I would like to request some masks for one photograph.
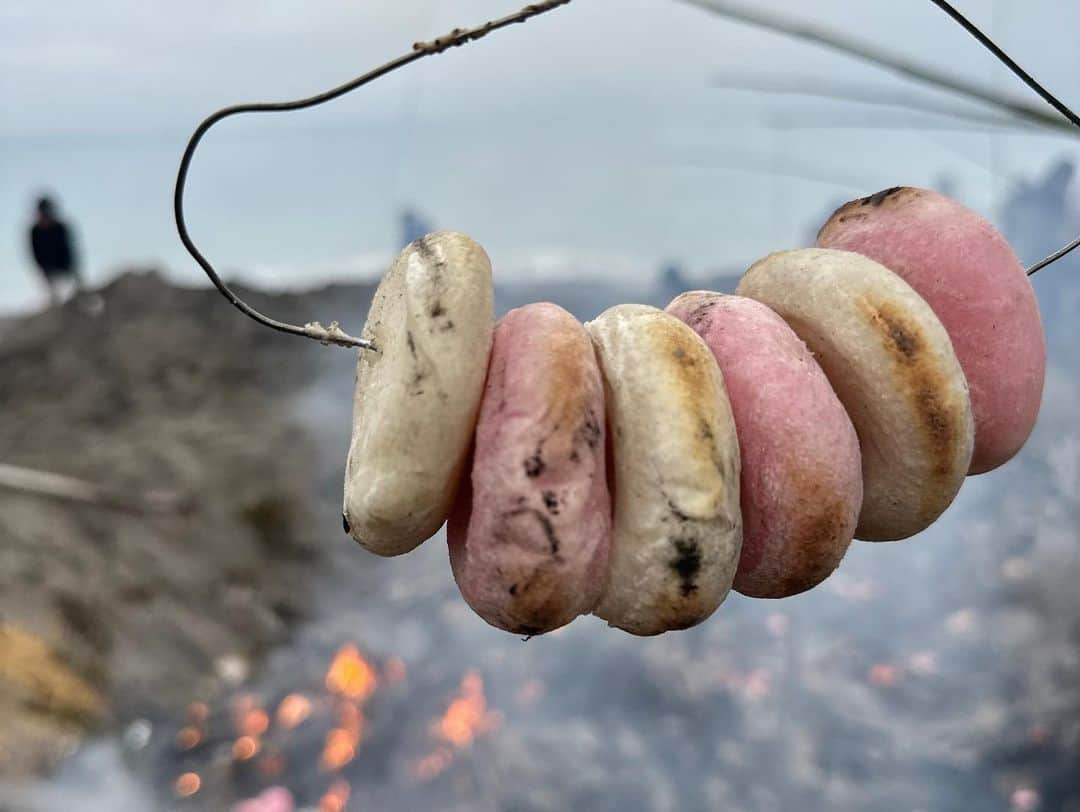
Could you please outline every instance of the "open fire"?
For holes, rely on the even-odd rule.
[[[391,656],[380,665],[365,656],[354,643],[345,643],[334,652],[317,691],[302,685],[271,703],[253,692],[239,693],[218,710],[203,702],[191,702],[174,739],[175,753],[187,767],[198,763],[200,770],[187,770],[174,777],[173,796],[182,801],[208,792],[204,781],[233,781],[248,800],[235,798],[227,802],[236,810],[261,810],[264,796],[277,805],[285,797],[301,800],[311,793],[312,776],[322,776],[314,802],[320,812],[346,812],[355,786],[344,774],[356,763],[363,772],[364,741],[373,722],[386,731],[394,722],[378,710],[383,689],[391,693],[408,681],[408,671],[404,658]],[[480,671],[471,668],[462,675],[456,692],[446,692],[442,712],[432,714],[426,726],[410,734],[427,745],[408,768],[415,781],[430,782],[449,769],[456,755],[499,726],[503,716],[489,707]],[[535,701],[542,693],[538,680],[529,683],[527,701]],[[227,743],[227,757],[219,749]],[[221,738],[227,731],[232,737],[226,741]]]

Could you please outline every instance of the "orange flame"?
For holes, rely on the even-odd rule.
[[[177,795],[181,797],[189,797],[195,794],[201,788],[201,780],[197,773],[189,772],[181,775],[177,778],[174,784],[174,789]]]
[[[348,764],[355,756],[355,750],[357,742],[350,732],[341,728],[335,728],[328,732],[321,759],[322,767],[328,771],[336,771]]]
[[[176,737],[177,746],[184,750],[191,750],[201,742],[203,737],[201,729],[194,725],[187,725],[179,730]]]
[[[333,660],[326,677],[326,687],[331,692],[358,701],[366,700],[375,689],[377,682],[376,670],[363,658],[355,645],[347,644],[341,647]]]
[[[241,734],[248,737],[258,737],[265,733],[269,726],[269,717],[264,709],[256,707],[244,713],[238,726]]]
[[[305,696],[298,694],[290,694],[280,701],[276,715],[278,724],[288,730],[295,728],[307,719],[311,712],[311,701]]]
[[[359,742],[362,732],[364,724],[364,719],[360,710],[357,706],[350,703],[343,703],[339,709],[338,718],[340,727],[354,737],[357,743]]]
[[[261,746],[260,740],[257,737],[245,735],[236,740],[233,747],[233,755],[236,760],[243,761],[249,760],[259,753]]]
[[[457,747],[468,747],[476,737],[493,729],[498,725],[501,717],[497,713],[489,712],[484,694],[482,677],[475,671],[468,671],[463,678],[459,696],[452,701],[444,715],[437,725],[436,731],[438,735]]]
[[[344,812],[351,793],[351,788],[348,782],[344,780],[337,780],[330,787],[320,800],[319,807],[319,812]]]

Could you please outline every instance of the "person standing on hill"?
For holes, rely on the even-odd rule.
[[[70,230],[66,224],[57,218],[54,202],[49,197],[41,197],[37,203],[37,216],[30,232],[30,242],[34,260],[45,280],[51,305],[55,307],[60,301],[60,291],[59,284],[63,281],[70,281],[77,292],[82,292],[83,287]]]

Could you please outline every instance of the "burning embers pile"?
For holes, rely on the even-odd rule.
[[[380,731],[392,728],[393,704],[410,701],[398,688],[409,678],[404,660],[394,656],[377,665],[364,656],[356,645],[347,642],[338,649],[327,669],[322,690],[287,693],[271,702],[252,693],[239,693],[215,711],[204,701],[191,702],[171,745],[181,769],[172,779],[172,792],[182,808],[229,808],[237,812],[291,812],[296,808],[333,812],[346,811],[353,788],[348,769],[362,757],[370,726],[369,707],[380,704]],[[445,706],[421,735],[425,749],[412,759],[407,769],[414,783],[430,782],[445,773],[461,752],[500,724],[502,716],[488,708],[482,675],[474,669],[465,673],[456,692],[444,697]],[[543,689],[538,684],[530,687],[539,696]],[[363,781],[363,769],[354,770]]]

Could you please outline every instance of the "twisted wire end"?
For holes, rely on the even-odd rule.
[[[354,347],[359,349],[377,351],[376,347],[372,341],[350,335],[343,330],[337,321],[332,321],[328,327],[324,327],[319,321],[305,323],[302,331],[303,335],[318,341],[325,346],[335,345],[345,347]]]

